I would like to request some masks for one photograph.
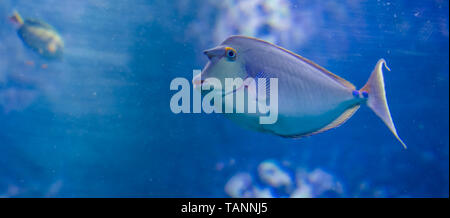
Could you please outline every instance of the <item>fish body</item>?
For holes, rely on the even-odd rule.
[[[222,80],[229,77],[234,78],[238,77],[243,79],[250,78],[256,79],[263,78],[267,79],[274,78],[278,79],[278,119],[274,124],[262,125],[257,118],[261,114],[239,113],[227,113],[226,116],[242,125],[258,131],[266,132],[285,137],[298,138],[322,132],[340,126],[354,114],[362,104],[367,104],[385,123],[401,143],[405,146],[398,136],[390,115],[384,91],[382,68],[387,63],[382,59],[378,62],[367,84],[359,91],[354,85],[309,60],[283,48],[256,38],[241,36],[232,36],[215,48],[204,51],[210,60],[198,77],[193,79],[194,84],[200,84],[207,79],[213,77]],[[247,91],[246,101],[257,101],[259,94]],[[236,107],[223,100],[224,107]],[[230,50],[234,55],[231,59],[229,55]],[[233,93],[224,93],[228,95]]]
[[[18,26],[17,32],[19,36],[26,46],[30,48],[37,53],[42,56],[49,59],[61,59],[63,55],[64,45],[63,39],[55,29],[50,25],[42,21],[33,19],[27,19],[23,20],[19,14],[16,11],[10,19],[15,22]]]

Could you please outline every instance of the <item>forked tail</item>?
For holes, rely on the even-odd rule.
[[[399,137],[392,119],[387,102],[384,83],[383,73],[382,69],[384,65],[390,72],[390,69],[388,68],[384,59],[380,59],[377,63],[375,68],[372,73],[369,79],[365,85],[360,91],[362,93],[368,96],[367,102],[367,106],[373,110],[378,117],[382,119],[382,120],[398,140],[403,146],[406,150],[407,146]]]

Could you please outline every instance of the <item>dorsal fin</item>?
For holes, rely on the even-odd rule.
[[[310,60],[303,57],[299,55],[289,51],[285,49],[280,47],[280,49],[284,50],[289,53],[299,58],[305,62],[316,68],[326,75],[348,88],[352,90],[355,90],[356,88],[353,84],[342,78],[334,74],[317,64]]]
[[[303,134],[297,135],[288,136],[284,136],[282,137],[293,138],[300,138],[309,136],[321,133],[326,131],[340,126],[346,122],[349,118],[353,116],[353,115],[360,107],[360,105],[358,104],[348,109],[342,113],[339,117],[329,124],[322,128],[314,132],[310,133]]]
[[[293,52],[281,47],[274,44],[257,38],[245,36],[231,36],[223,43],[225,43],[229,40],[236,38],[246,39],[253,40],[272,46],[285,52],[305,62],[311,66],[317,69],[330,78],[343,85],[351,90],[355,90],[356,88],[353,84],[342,78],[334,74],[317,64],[312,61],[297,54]]]

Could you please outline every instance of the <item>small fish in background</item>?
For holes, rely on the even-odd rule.
[[[223,83],[223,78],[240,78],[244,81],[248,78],[258,79],[263,77],[267,81],[272,78],[278,78],[278,118],[274,124],[261,124],[254,114],[248,113],[225,113],[227,117],[248,128],[289,138],[299,138],[316,134],[338,127],[348,120],[362,105],[367,105],[386,125],[406,150],[406,145],[399,137],[389,111],[385,91],[382,67],[384,66],[389,70],[384,59],[379,60],[365,86],[359,90],[352,84],[309,60],[283,48],[259,39],[243,36],[231,36],[217,47],[204,51],[209,60],[202,72],[193,79],[194,88],[198,89],[204,85],[208,78],[217,78]],[[241,87],[237,87],[233,91],[215,90],[216,95],[223,97],[234,94],[237,90],[248,90],[248,99],[246,104],[251,101],[257,102],[259,93],[254,93],[249,89],[250,85],[244,83]],[[222,101],[223,107],[236,109],[233,101]],[[266,100],[270,101],[270,98],[266,96]]]
[[[41,56],[48,60],[61,60],[63,57],[64,43],[62,38],[58,32],[50,25],[41,20],[33,19],[23,19],[20,14],[16,11],[14,11],[13,15],[9,17],[11,21],[17,25],[17,31],[18,35],[25,45],[30,48]],[[26,61],[27,65],[33,66],[35,62]],[[41,66],[44,70],[48,67],[46,63]]]

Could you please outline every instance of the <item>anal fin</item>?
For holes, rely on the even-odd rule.
[[[283,137],[292,138],[300,138],[309,136],[321,133],[340,126],[346,122],[349,118],[353,116],[353,115],[360,107],[360,105],[358,104],[352,107],[351,107],[345,111],[337,118],[332,122],[324,127],[316,131],[309,133],[301,134],[299,135],[285,136]]]

